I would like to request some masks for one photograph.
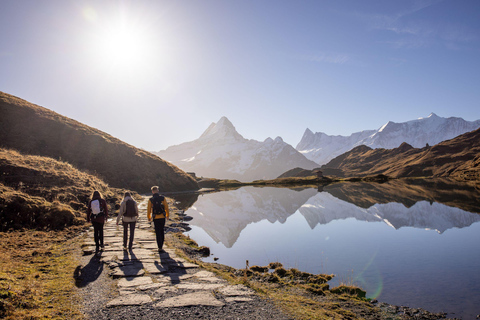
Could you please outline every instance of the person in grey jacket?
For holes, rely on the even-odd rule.
[[[120,206],[119,212],[116,223],[117,225],[122,221],[124,232],[123,238],[124,250],[127,250],[128,229],[130,229],[130,235],[128,245],[128,249],[132,251],[135,227],[138,217],[138,206],[136,201],[132,198],[130,193],[126,192]]]

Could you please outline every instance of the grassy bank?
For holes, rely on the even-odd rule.
[[[78,234],[80,230],[76,227],[60,231],[42,231],[30,230],[7,232],[0,233],[0,284],[0,318],[11,319],[82,319],[83,317],[76,303],[75,295],[76,289],[73,275],[78,264],[74,256],[74,252],[78,245],[73,235]]]

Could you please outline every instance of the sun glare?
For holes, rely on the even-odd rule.
[[[134,66],[141,62],[143,57],[146,53],[147,47],[147,43],[142,39],[143,37],[139,31],[132,27],[122,25],[110,28],[104,32],[104,33],[101,37],[99,45],[99,53],[104,62],[117,67]]]
[[[133,71],[144,68],[148,63],[152,53],[153,44],[149,35],[149,31],[146,25],[140,21],[133,19],[129,19],[127,15],[122,15],[116,18],[99,16],[89,11],[84,11],[84,17],[92,23],[90,42],[90,50],[95,65],[100,68],[105,68],[112,72]]]

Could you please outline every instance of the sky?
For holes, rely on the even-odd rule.
[[[331,135],[346,135],[363,130],[378,129],[388,121],[403,122],[427,116],[433,112],[442,117],[460,117],[470,121],[480,119],[480,0],[311,0],[180,0],[92,1],[74,0],[0,0],[0,91],[11,94],[103,131],[139,148],[156,151],[198,138],[210,124],[225,115],[245,138],[261,141],[279,136],[295,148],[306,129]]]

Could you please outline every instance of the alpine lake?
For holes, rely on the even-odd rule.
[[[474,320],[480,311],[480,186],[476,184],[459,183],[448,180],[417,180],[393,180],[383,183],[346,182],[317,187],[287,188],[265,187],[244,187],[233,190],[209,193],[172,195],[178,202],[178,207],[194,219],[189,222],[191,229],[187,234],[201,246],[208,246],[212,254],[203,261],[219,263],[237,268],[245,268],[246,264],[264,266],[277,261],[282,263],[285,268],[294,268],[311,273],[324,273],[336,275],[329,283],[331,288],[342,283],[356,285],[367,291],[367,297],[391,304],[448,313],[448,317]]]

